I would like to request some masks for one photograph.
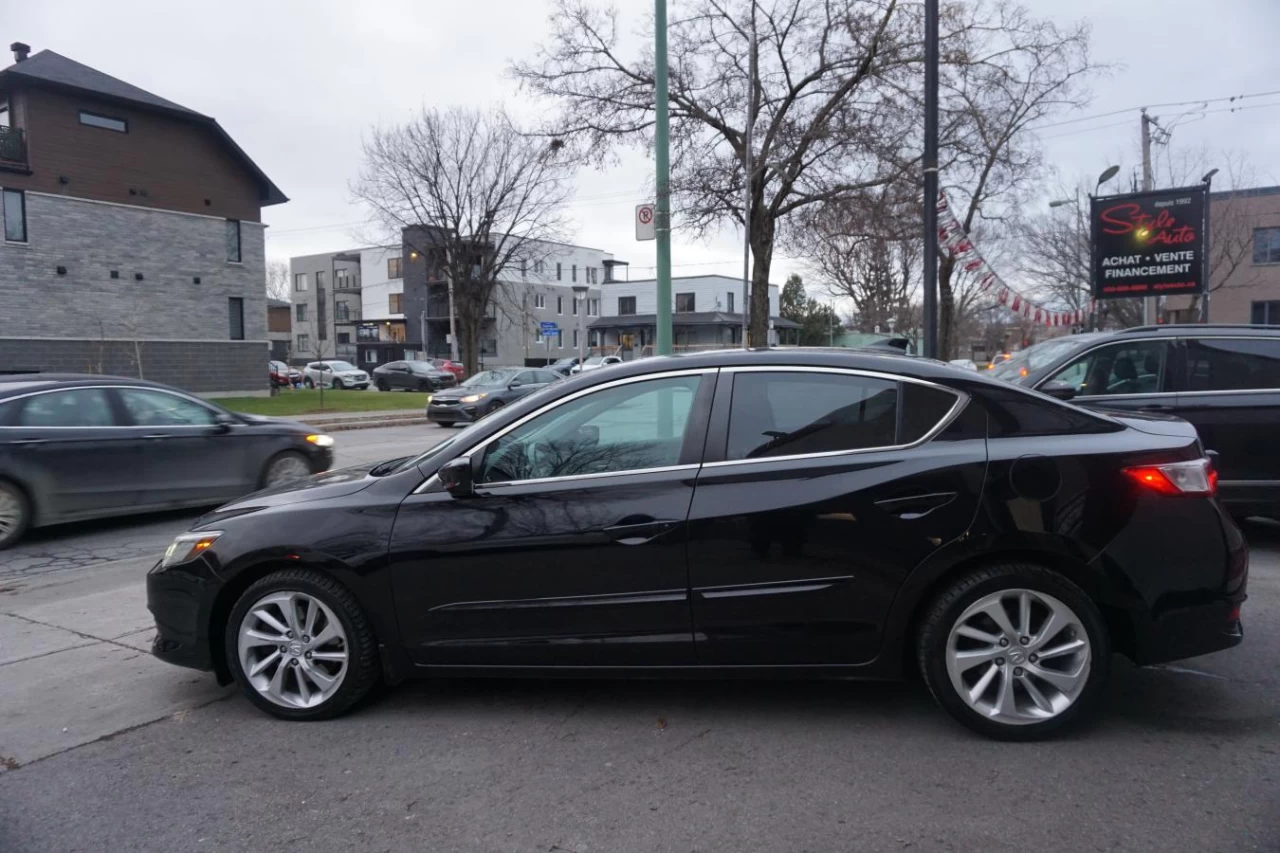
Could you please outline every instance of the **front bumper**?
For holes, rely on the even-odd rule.
[[[176,665],[206,671],[215,669],[208,629],[212,607],[221,583],[202,557],[189,563],[161,570],[158,563],[146,576],[147,606],[154,617],[157,631],[152,647],[153,656]]]
[[[450,406],[439,406],[431,403],[427,408],[426,412],[428,420],[434,423],[445,424],[469,423],[479,419],[480,415],[477,405],[473,404],[465,404]]]

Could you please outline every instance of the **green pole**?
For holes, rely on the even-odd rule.
[[[666,0],[655,0],[655,43],[656,125],[655,152],[656,174],[656,208],[655,228],[657,263],[656,277],[657,283],[656,344],[658,355],[670,355],[672,351],[672,306],[670,240],[670,194],[667,34],[667,15]]]

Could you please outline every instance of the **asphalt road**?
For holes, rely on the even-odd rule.
[[[1102,721],[1064,740],[1021,745],[986,742],[947,720],[918,684],[440,680],[390,689],[345,719],[308,725],[277,723],[204,675],[162,665],[148,656],[134,573],[185,520],[169,517],[48,535],[25,546],[28,575],[0,578],[0,613],[35,631],[71,625],[67,650],[38,651],[58,638],[24,634],[28,655],[8,664],[0,644],[0,851],[526,851],[1145,851],[1278,851],[1280,839],[1280,525],[1251,524],[1252,566],[1244,646],[1161,668],[1138,669],[1117,659]],[[415,427],[341,435],[343,462],[402,454],[444,431]],[[103,616],[96,602],[115,602]]]

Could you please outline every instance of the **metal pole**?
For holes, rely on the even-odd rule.
[[[585,360],[586,328],[585,317],[589,303],[589,290],[588,293],[581,301],[579,317],[579,332],[578,363],[580,366],[584,364]]]
[[[425,308],[420,313],[420,340],[423,360],[429,357],[427,343],[426,311]]]
[[[1143,107],[1141,114],[1142,175],[1142,191],[1147,192],[1154,188],[1154,178],[1151,157],[1151,141],[1150,126],[1152,121]],[[1152,325],[1155,321],[1155,297],[1149,296],[1143,298],[1143,325]]]
[[[749,306],[750,262],[751,252],[750,248],[751,228],[753,166],[752,147],[753,130],[755,116],[754,107],[757,52],[757,37],[755,23],[755,4],[753,0],[751,7],[751,35],[750,40],[748,81],[743,153],[744,171],[744,225],[741,344],[744,349],[749,348]]]
[[[655,220],[657,297],[656,326],[656,351],[658,355],[670,355],[672,350],[672,305],[670,239],[670,193],[667,29],[667,0],[655,0],[655,100],[656,120],[655,133],[656,201],[657,207]]]
[[[1202,274],[1205,285],[1201,315],[1201,322],[1205,324],[1209,323],[1209,313],[1212,282],[1210,261],[1211,251],[1210,233],[1211,227],[1211,188],[1212,176],[1209,176],[1206,181],[1203,233],[1203,255],[1202,262],[1203,270]]]
[[[924,176],[924,256],[923,297],[924,355],[929,358],[937,358],[938,307],[937,303],[938,257],[937,209],[938,197],[938,18],[938,0],[925,0],[925,100],[923,168]]]
[[[453,276],[450,276],[448,282],[449,324],[449,331],[451,343],[450,347],[451,360],[456,363],[460,361],[459,355],[458,338],[456,330],[456,320],[454,302],[454,285]]]

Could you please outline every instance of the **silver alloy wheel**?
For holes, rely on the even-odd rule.
[[[0,488],[0,543],[6,540],[23,525],[24,521],[23,515],[24,507],[19,497],[7,488]]]
[[[312,708],[326,701],[340,688],[348,669],[348,642],[341,623],[330,608],[312,595],[294,590],[269,593],[254,604],[245,615],[238,630],[238,653],[240,665],[247,680],[268,701],[285,708]]]
[[[1091,650],[1088,635],[1079,617],[1062,601],[1046,593],[1025,589],[1005,589],[982,597],[965,609],[952,627],[946,647],[946,665],[953,688],[971,708],[993,721],[1013,725],[1028,725],[1056,717],[1072,705],[1083,690],[1090,674]]]
[[[293,454],[286,454],[272,461],[264,478],[265,486],[269,488],[286,484],[308,477],[311,472],[305,460]]]

